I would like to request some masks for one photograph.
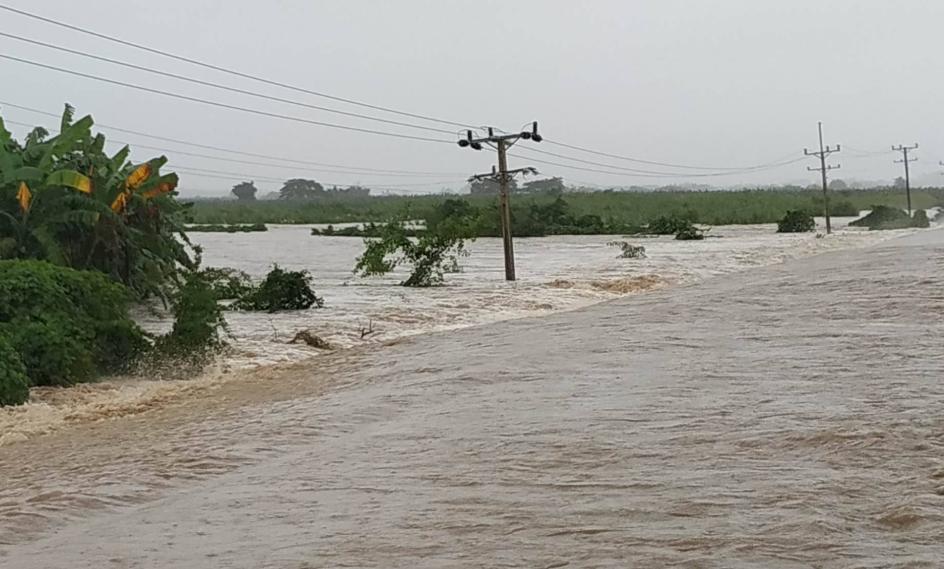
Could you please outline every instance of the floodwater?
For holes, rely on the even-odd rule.
[[[944,328],[944,233],[931,230],[895,239],[853,231],[828,238],[771,235],[768,227],[713,229],[723,238],[701,242],[646,241],[649,260],[621,260],[601,237],[519,240],[520,285],[502,285],[497,243],[480,242],[455,285],[434,291],[402,292],[391,300],[342,274],[352,263],[332,261],[304,239],[295,249],[284,242],[296,229],[279,229],[263,236],[209,236],[205,241],[209,264],[236,264],[257,275],[272,261],[313,270],[321,293],[339,308],[281,317],[274,327],[358,326],[339,307],[382,325],[386,337],[308,359],[280,352],[278,366],[260,359],[265,337],[248,315],[234,320],[238,364],[208,391],[198,379],[184,398],[172,390],[135,414],[101,422],[85,416],[67,420],[64,429],[0,448],[0,567],[186,567],[191,568],[436,567],[712,567],[725,568],[940,567],[944,558],[944,362],[940,339]],[[663,284],[643,291],[597,285],[645,277]],[[75,390],[34,406],[76,406]],[[395,310],[431,317],[415,325],[389,316]],[[109,387],[116,398],[128,390],[120,383]],[[441,315],[473,313],[466,322]]]

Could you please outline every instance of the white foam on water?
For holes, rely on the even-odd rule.
[[[339,349],[376,345],[412,335],[439,332],[505,320],[571,310],[618,297],[678,284],[688,284],[754,267],[768,265],[828,251],[863,247],[916,231],[912,230],[873,232],[845,227],[853,218],[834,218],[835,233],[825,238],[821,233],[777,234],[774,224],[713,227],[704,241],[676,241],[670,237],[564,236],[515,240],[518,282],[504,282],[501,239],[480,239],[471,244],[460,273],[447,275],[446,286],[414,290],[397,285],[407,274],[402,271],[381,278],[359,279],[351,273],[357,256],[363,251],[363,241],[359,238],[310,236],[310,226],[271,226],[267,233],[197,233],[192,239],[204,249],[204,266],[237,268],[260,280],[274,263],[289,269],[311,271],[317,293],[325,298],[325,308],[277,313],[228,312],[227,319],[232,336],[230,349],[215,368],[196,377],[177,380],[156,380],[145,377],[128,377],[74,387],[34,389],[27,405],[0,409],[0,446],[57,430],[70,423],[108,419],[149,410],[248,374],[229,372],[298,362],[324,353],[304,344],[288,344],[297,331],[308,329]],[[646,247],[646,259],[619,259],[619,249],[607,243],[622,240]],[[169,321],[142,312],[139,317],[146,330],[159,331],[169,329]]]

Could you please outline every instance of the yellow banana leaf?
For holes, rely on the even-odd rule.
[[[120,193],[115,199],[111,205],[111,209],[116,213],[120,213],[124,211],[127,205],[127,201],[130,195],[130,192],[126,191]]]
[[[143,197],[149,199],[172,191],[176,188],[177,182],[176,181],[169,181],[163,182],[151,189],[146,191],[142,194]]]
[[[152,166],[148,163],[144,163],[137,167],[129,176],[126,181],[126,186],[130,189],[134,189],[141,185],[152,173]]]
[[[16,196],[22,211],[25,213],[29,208],[31,201],[32,195],[30,190],[25,182],[21,182]]]
[[[46,185],[51,186],[63,186],[72,188],[87,194],[90,194],[92,190],[92,184],[90,178],[78,172],[71,170],[59,170],[49,175],[46,180]]]

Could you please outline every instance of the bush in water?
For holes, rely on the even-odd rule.
[[[222,347],[224,343],[220,334],[226,327],[222,309],[217,302],[217,296],[209,282],[199,274],[192,274],[177,292],[174,299],[173,312],[175,320],[172,331],[161,340],[181,352],[203,352],[214,351]]]
[[[454,223],[438,223],[436,229],[423,232],[417,240],[410,239],[401,223],[390,223],[385,226],[383,236],[375,239],[365,239],[366,250],[356,261],[355,273],[363,277],[387,274],[401,264],[406,263],[411,266],[411,275],[400,285],[414,287],[428,287],[443,284],[445,272],[456,272],[458,268],[458,258],[467,254],[465,248],[465,241],[470,238],[470,227],[462,222]]]
[[[75,270],[40,261],[0,261],[0,332],[18,354],[31,385],[67,385],[93,379],[101,374],[121,371],[149,346],[143,333],[127,315],[131,296],[128,289],[99,272]]]
[[[312,279],[308,271],[286,271],[276,265],[259,285],[245,295],[233,305],[234,309],[273,312],[285,310],[301,310],[313,307],[323,308],[323,299],[317,296],[311,286]]]
[[[617,247],[621,249],[620,258],[646,258],[645,247],[631,244],[625,241],[613,241],[606,244],[609,246]]]
[[[29,395],[29,381],[26,375],[26,369],[17,352],[5,337],[0,336],[0,406],[11,405],[17,405],[27,402]]]
[[[675,237],[676,240],[703,240],[705,237],[703,231],[693,225],[689,225],[689,226],[679,230]]]
[[[920,209],[915,211],[912,219],[912,223],[913,227],[920,228],[926,228],[930,227],[930,222],[928,218],[927,214],[925,210]]]
[[[682,231],[690,230],[695,220],[694,214],[690,213],[684,214],[673,214],[669,216],[661,216],[650,222],[647,227],[647,233],[658,235],[668,235],[677,234]]]
[[[802,210],[789,210],[778,223],[778,233],[792,233],[809,232],[815,230],[815,221],[813,215],[806,211]]]
[[[865,216],[850,223],[849,226],[862,227],[867,227],[871,230],[886,230],[907,228],[914,227],[916,222],[903,210],[895,207],[883,206],[874,206],[871,212]],[[924,219],[927,219],[925,214]]]
[[[201,276],[212,288],[218,299],[223,300],[239,299],[252,292],[253,286],[250,278],[248,274],[235,268],[207,268],[200,271]]]

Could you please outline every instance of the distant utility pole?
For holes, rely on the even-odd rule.
[[[824,199],[824,210],[827,234],[831,234],[831,225],[829,207],[827,172],[829,170],[841,168],[841,165],[826,165],[826,158],[833,153],[840,152],[842,146],[837,144],[835,148],[823,145],[823,135],[822,122],[818,122],[819,142],[819,152],[811,152],[807,149],[803,149],[806,156],[817,156],[820,160],[820,168],[807,167],[808,171],[820,171],[822,178],[822,184]]]
[[[892,146],[892,151],[899,151],[903,153],[903,159],[899,160],[895,160],[895,163],[903,163],[905,172],[905,184],[907,200],[907,206],[909,217],[912,213],[912,205],[910,191],[910,180],[909,163],[917,160],[917,158],[909,158],[908,154],[910,150],[914,150],[918,148],[918,144],[916,143],[912,146],[907,146],[901,145],[897,146]]]
[[[496,171],[494,167],[492,173],[473,176],[470,181],[477,179],[490,178],[495,180],[499,183],[500,209],[504,254],[505,275],[506,281],[515,281],[516,277],[511,222],[510,202],[508,188],[508,182],[518,173],[530,174],[538,172],[533,168],[525,168],[509,171],[507,167],[506,150],[522,139],[540,142],[544,139],[538,132],[538,124],[535,120],[531,125],[531,129],[512,134],[500,134],[496,135],[492,127],[487,128],[488,136],[475,139],[471,130],[466,130],[466,137],[459,140],[458,145],[463,148],[469,147],[475,150],[482,150],[484,143],[497,149],[498,155],[498,167]]]

